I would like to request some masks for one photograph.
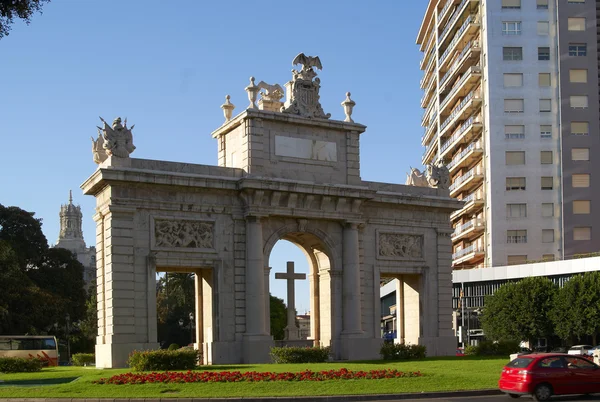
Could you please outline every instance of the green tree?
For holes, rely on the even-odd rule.
[[[49,2],[51,0],[0,0],[0,39],[3,37],[8,35],[10,30],[10,26],[13,22],[15,17],[23,19],[28,25],[32,16],[35,12],[41,12],[43,3]]]
[[[157,301],[158,335],[159,342],[163,345],[167,345],[174,343],[185,345],[189,343],[190,339],[190,326],[189,313],[195,313],[195,283],[194,274],[190,273],[168,273],[159,279],[157,286]],[[182,326],[179,324],[182,319]]]
[[[270,295],[270,324],[271,334],[275,340],[282,340],[284,337],[284,330],[287,324],[287,308],[283,300],[272,295]]]
[[[551,312],[551,317],[555,327],[555,331],[558,336],[565,340],[579,339],[590,334],[593,338],[593,344],[596,346],[597,334],[600,330],[600,272],[595,271],[579,275],[574,276],[558,291],[554,307]]]
[[[492,340],[532,340],[537,338],[548,337],[553,334],[553,327],[550,315],[557,290],[556,286],[546,277],[529,277],[516,282],[506,284],[499,288],[494,294],[487,297],[481,318],[482,327],[487,337]]]
[[[14,252],[20,269],[24,271],[40,263],[48,250],[48,244],[41,228],[41,219],[34,218],[34,213],[25,211],[17,207],[6,207],[0,204],[0,239],[9,243]]]

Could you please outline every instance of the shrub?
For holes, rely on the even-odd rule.
[[[167,350],[173,351],[174,350],[180,349],[180,347],[177,343],[174,343],[170,344]]]
[[[200,351],[186,348],[185,349],[169,350],[156,350],[134,351],[129,355],[128,364],[134,371],[153,371],[176,370],[190,370],[195,368],[200,359]]]
[[[500,341],[496,342],[488,341],[484,341],[477,345],[470,345],[465,348],[465,355],[486,356],[506,356],[519,351],[519,346],[520,342],[516,341]]]
[[[330,351],[330,347],[272,347],[270,353],[272,360],[276,363],[314,363],[325,362],[329,359]]]
[[[43,365],[43,361],[37,358],[30,358],[4,357],[0,357],[0,372],[5,373],[32,372],[36,372],[41,371]]]
[[[93,353],[77,353],[72,355],[72,361],[73,365],[78,366],[84,366],[91,365],[95,364],[95,354]]]
[[[391,343],[386,342],[382,346],[380,350],[380,354],[384,360],[393,360],[416,359],[424,358],[426,355],[426,347],[421,345],[403,344]]]

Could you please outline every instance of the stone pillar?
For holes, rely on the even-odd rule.
[[[359,240],[358,237],[358,227],[356,223],[347,223],[344,228],[343,235],[343,275],[342,279],[343,289],[343,302],[342,306],[343,314],[343,320],[342,335],[353,335],[362,334],[361,323],[361,303],[360,280]]]
[[[246,331],[244,335],[243,356],[243,363],[264,363],[270,361],[270,348],[272,344],[272,338],[266,330],[265,299],[269,297],[265,289],[263,247],[263,234],[261,218],[256,216],[247,216],[246,221],[246,251],[245,300],[246,314],[245,319]]]
[[[270,275],[271,267],[266,266],[264,269],[265,291],[266,295],[265,300],[265,333],[270,334],[271,329],[270,322]]]
[[[420,306],[420,298],[427,297],[427,295],[421,294],[420,291],[422,288],[420,275],[403,275],[403,297],[404,301],[403,305],[404,315],[404,335],[405,343],[415,345],[420,343],[421,329],[421,320],[422,312]]]
[[[395,343],[405,343],[405,310],[404,287],[404,280],[400,277],[396,279],[396,320],[397,326]]]
[[[195,325],[195,339],[194,348],[202,350],[204,341],[204,330],[203,303],[202,270],[196,270],[194,275],[195,283],[195,311],[194,315]]]

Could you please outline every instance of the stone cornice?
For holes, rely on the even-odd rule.
[[[312,119],[295,115],[283,113],[273,112],[262,110],[247,109],[242,112],[215,130],[211,133],[212,137],[216,138],[229,132],[238,127],[245,119],[256,118],[287,123],[294,125],[318,127],[347,132],[352,131],[362,133],[367,129],[365,125],[336,120],[316,119]]]

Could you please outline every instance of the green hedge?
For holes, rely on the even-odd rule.
[[[201,354],[199,350],[195,350],[191,348],[182,348],[175,350],[156,350],[134,351],[129,355],[128,364],[134,371],[153,371],[176,370],[190,370],[195,368],[199,363]]]
[[[417,359],[426,357],[426,346],[407,344],[398,344],[389,342],[385,342],[382,346],[380,350],[380,354],[384,360],[394,360]]]
[[[330,348],[328,347],[320,348],[322,347],[272,347],[270,351],[271,356],[274,363],[319,363],[328,361],[330,354]]]
[[[520,341],[502,341],[496,342],[488,341],[484,341],[477,345],[470,345],[466,347],[464,351],[465,355],[486,356],[507,356],[511,354],[519,352],[520,348]]]
[[[27,358],[5,357],[0,357],[0,372],[3,373],[33,372],[37,372],[41,371],[44,363],[43,361],[37,358]]]
[[[95,354],[91,353],[77,353],[72,355],[72,362],[74,366],[81,366],[94,365],[95,363]]]

